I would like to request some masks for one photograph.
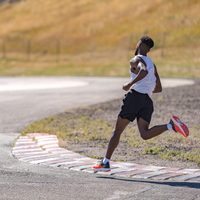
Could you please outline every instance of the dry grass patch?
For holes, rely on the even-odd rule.
[[[122,3],[120,0],[105,0],[101,1],[87,0],[75,1],[65,0],[61,1],[55,0],[48,1],[36,0],[34,1],[28,0],[13,4],[6,4],[0,7],[1,18],[0,19],[0,39],[1,43],[0,52],[1,57],[0,62],[0,75],[60,75],[125,76],[129,75],[128,73],[129,61],[134,54],[134,48],[139,38],[143,35],[149,35],[155,39],[155,46],[150,55],[155,62],[162,77],[199,77],[199,47],[200,43],[199,36],[200,32],[199,25],[200,23],[199,2],[195,0],[149,1],[145,0],[135,1],[127,0]],[[165,40],[165,47],[163,50],[164,38]],[[134,13],[133,8],[137,8]]]
[[[47,132],[58,136],[60,146],[68,148],[67,146],[76,145],[83,149],[87,146],[89,149],[91,145],[102,150],[106,149],[115,124],[115,120],[107,119],[115,112],[113,108],[107,104],[103,104],[95,106],[80,108],[75,111],[67,112],[61,114],[57,116],[47,118],[41,121],[36,122],[21,132],[24,135],[31,132]],[[121,152],[127,149],[125,155],[131,157],[139,153],[141,155],[152,155],[157,156],[164,160],[183,161],[191,161],[200,164],[200,155],[199,157],[200,149],[200,129],[198,126],[194,126],[190,131],[190,137],[184,138],[180,133],[168,132],[157,137],[145,141],[140,136],[137,127],[129,125],[122,135],[120,145]],[[100,158],[98,155],[88,154],[82,151],[80,152],[93,158]],[[116,159],[119,161],[127,161],[127,157]]]

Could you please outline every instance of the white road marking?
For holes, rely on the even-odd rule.
[[[67,79],[69,78],[57,77],[5,77],[7,78],[1,77],[0,80],[0,91],[13,91],[32,90],[39,90],[48,89],[67,88],[80,87],[88,85],[89,83],[85,81],[73,80]]]
[[[69,77],[0,77],[0,92],[7,91],[13,91],[34,90],[53,89],[62,88],[66,88],[81,87],[89,85],[89,82],[84,80],[78,80],[72,79]],[[162,78],[161,80],[163,87],[163,88],[170,87],[174,87],[194,84],[194,81],[189,79],[182,79],[166,78]]]

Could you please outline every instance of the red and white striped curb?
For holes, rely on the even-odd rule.
[[[72,170],[82,171],[92,173],[96,173],[90,168],[98,161],[96,160],[59,147],[57,136],[44,133],[30,133],[25,136],[20,136],[16,141],[12,150],[13,155],[20,161],[35,164],[48,165],[54,167],[59,167],[66,168]],[[192,169],[172,168],[155,166],[141,165],[132,163],[122,162],[110,162],[111,166],[111,172],[97,172],[100,174],[114,175],[127,177],[134,178],[157,180],[177,181],[200,182],[200,169]]]

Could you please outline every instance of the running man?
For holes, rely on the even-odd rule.
[[[150,97],[151,97],[152,93],[157,93],[162,92],[162,87],[160,79],[155,65],[147,54],[154,45],[154,41],[148,36],[143,36],[138,43],[136,47],[135,53],[135,57],[130,60],[130,69],[131,81],[123,85],[123,90],[128,91],[123,100],[123,104],[119,113],[117,121],[115,127],[108,145],[107,152],[105,158],[101,161],[93,166],[92,169],[95,171],[110,171],[110,166],[109,162],[112,155],[119,142],[122,133],[129,123],[134,121],[137,117],[137,123],[140,134],[143,139],[147,140],[157,136],[168,130],[173,130],[180,133],[185,137],[189,136],[189,131],[186,125],[181,122],[178,117],[172,116],[169,124],[160,125],[149,128],[150,123],[152,114],[154,110],[153,106],[153,102]]]

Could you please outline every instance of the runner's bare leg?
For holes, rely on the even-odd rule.
[[[149,129],[149,123],[143,119],[141,117],[138,121],[138,128],[142,138],[145,140],[150,139],[159,135],[164,132],[168,130],[167,125],[168,124],[155,126]]]
[[[108,159],[110,159],[115,149],[119,143],[120,137],[122,133],[127,126],[130,122],[129,120],[125,119],[123,119],[119,116],[117,120],[115,128],[113,132],[110,140],[109,143],[107,150],[106,157]]]

